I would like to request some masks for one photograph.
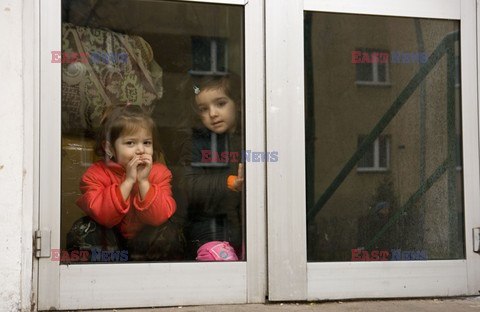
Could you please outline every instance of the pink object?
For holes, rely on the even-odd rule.
[[[238,260],[238,258],[233,247],[227,242],[223,241],[212,241],[202,245],[197,251],[197,255],[196,260],[201,261],[227,261]]]

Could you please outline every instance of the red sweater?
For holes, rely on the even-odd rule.
[[[106,164],[102,161],[98,161],[88,168],[81,178],[80,188],[83,195],[76,201],[77,205],[85,211],[93,220],[102,225],[109,228],[117,226],[125,238],[129,239],[134,237],[145,224],[159,226],[169,219],[174,213],[176,209],[176,203],[172,196],[170,184],[172,177],[171,173],[164,164],[154,163],[149,176],[150,188],[142,202],[136,183],[128,198],[124,200],[120,190],[120,184],[125,180],[125,170],[121,165],[110,161]]]

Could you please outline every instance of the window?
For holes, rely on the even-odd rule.
[[[365,153],[358,163],[357,167],[357,171],[361,172],[370,171],[384,171],[388,170],[389,166],[389,160],[390,156],[389,151],[390,139],[386,136],[380,136],[368,147]],[[358,147],[363,142],[366,137],[367,136],[363,135],[358,137]]]
[[[227,45],[226,40],[222,38],[200,37],[192,37],[192,69],[189,73],[200,75],[213,74],[224,75],[227,71]]]
[[[214,155],[244,151],[243,94],[244,51],[243,35],[243,6],[228,6],[213,4],[189,4],[179,1],[87,1],[65,0],[62,17],[62,50],[57,53],[68,62],[61,64],[62,123],[61,242],[61,263],[90,262],[196,261],[200,247],[209,242],[216,241],[228,242],[234,252],[227,245],[209,246],[213,248],[228,248],[232,257],[245,261],[244,193],[238,187],[227,189],[229,172],[238,172],[239,162],[217,160]],[[124,178],[109,173],[113,167],[125,171],[126,160],[134,156],[122,152],[122,160],[115,158],[121,154],[116,142],[122,145],[143,146],[137,153],[151,155],[156,163],[151,169],[149,179],[151,184],[167,191],[148,203],[155,212],[136,204],[141,198],[138,176],[127,196],[117,191]],[[209,82],[211,86],[229,86],[230,107],[226,116],[235,122],[223,123],[213,131],[197,114],[193,87]],[[114,196],[99,204],[78,187],[83,176],[92,174],[97,166],[107,169],[99,174],[109,176],[104,186],[117,190]],[[123,140],[121,130],[116,137],[102,122],[102,114],[112,112],[110,118],[119,118],[118,125],[148,125],[133,129],[132,137],[143,137],[143,144],[136,144],[134,139]],[[110,144],[96,148],[96,136],[109,133]],[[122,200],[129,204],[128,217],[116,208]],[[186,23],[183,17],[192,13],[199,18]],[[202,158],[204,151],[213,154],[213,162]],[[85,186],[92,194],[98,190],[92,183]],[[87,55],[106,56],[96,61]],[[86,51],[85,63],[78,55]],[[112,60],[108,56],[127,57]],[[235,125],[235,134],[230,131]],[[83,256],[75,256],[81,251]]]
[[[358,59],[360,62],[356,63],[356,85],[390,85],[388,61],[388,57],[389,53],[385,51],[376,50],[370,49],[357,49],[357,53],[360,52]]]

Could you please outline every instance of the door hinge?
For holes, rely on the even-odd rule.
[[[480,228],[473,228],[473,251],[479,253],[480,253]]]
[[[35,233],[34,247],[35,257],[38,258],[49,258],[50,256],[50,230],[48,229],[45,229],[41,230],[36,230]]]

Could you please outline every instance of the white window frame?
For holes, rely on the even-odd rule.
[[[266,37],[267,150],[278,150],[282,157],[282,167],[272,163],[267,164],[268,222],[269,264],[269,300],[331,300],[335,299],[477,295],[480,288],[480,255],[473,252],[472,229],[480,226],[479,141],[479,124],[477,64],[477,30],[476,18],[478,14],[475,0],[371,0],[367,1],[345,0],[266,0]],[[305,147],[303,19],[304,10],[327,12],[460,20],[461,33],[462,85],[462,115],[464,182],[465,228],[466,259],[459,260],[354,262],[306,263],[306,237],[305,172],[297,168],[305,168]]]
[[[48,258],[33,259],[39,279],[34,284],[38,310],[59,309],[90,309],[212,304],[243,303],[257,303],[265,301],[266,287],[266,262],[265,163],[246,164],[246,219],[247,261],[240,262],[204,263],[142,263],[62,265]],[[51,51],[61,51],[61,0],[43,1],[38,5],[39,27],[39,65],[36,70],[36,76],[40,82],[38,107],[34,108],[39,125],[38,151],[39,171],[36,176],[38,190],[38,226],[33,230],[44,229],[51,232],[51,249],[60,249],[60,214],[61,88],[60,64],[51,64]],[[190,0],[196,2],[236,5],[244,5],[245,61],[245,78],[246,145],[248,149],[261,151],[265,149],[264,67],[264,53],[263,26],[264,6],[262,0]]]

